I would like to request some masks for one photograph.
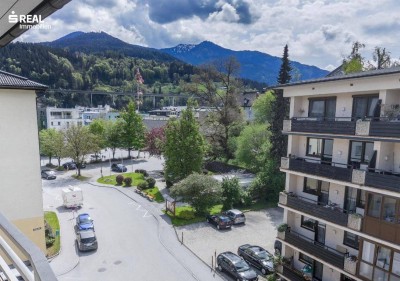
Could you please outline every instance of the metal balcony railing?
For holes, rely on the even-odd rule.
[[[2,230],[5,235],[5,237],[0,236],[0,248],[5,254],[8,259],[11,260],[12,264],[25,281],[58,281],[45,256],[37,246],[22,233],[0,213],[0,230]],[[14,273],[6,262],[4,257],[0,256],[0,269],[9,281],[18,281]],[[13,245],[17,248],[28,258],[32,271],[26,265],[14,251],[11,245],[7,243],[5,239],[6,237],[12,241]]]

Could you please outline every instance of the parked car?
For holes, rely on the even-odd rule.
[[[56,175],[55,175],[54,171],[48,170],[42,170],[41,173],[41,178],[44,179],[50,180],[52,179],[56,179]]]
[[[237,280],[244,281],[254,281],[258,280],[258,275],[254,270],[250,268],[248,264],[240,257],[231,252],[225,252],[217,255],[217,268],[220,272],[224,271],[233,277]]]
[[[127,169],[124,165],[120,164],[113,163],[111,166],[111,170],[115,172],[127,172]]]
[[[79,251],[86,251],[95,250],[98,248],[98,244],[96,236],[94,230],[90,229],[87,230],[76,232],[76,240]]]
[[[77,168],[75,162],[67,162],[63,164],[64,169],[71,170],[73,170]]]
[[[273,255],[271,254],[263,248],[262,247],[248,244],[246,244],[239,247],[237,251],[238,255],[244,259],[247,262],[255,267],[261,271],[263,275],[266,275],[271,273],[274,272],[273,257]]]
[[[244,214],[240,210],[234,209],[232,209],[225,212],[223,213],[227,216],[232,220],[233,224],[241,224],[241,223],[245,224],[246,220],[246,218]]]
[[[76,230],[79,231],[91,229],[94,230],[94,226],[93,221],[90,216],[89,214],[85,213],[81,214],[79,214],[76,219]]]
[[[224,229],[231,228],[232,224],[232,222],[230,218],[224,215],[208,215],[206,219],[208,223],[215,225],[217,229]]]

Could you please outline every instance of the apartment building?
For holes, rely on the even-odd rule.
[[[284,261],[277,271],[284,280],[315,280],[332,281],[353,280],[364,281],[369,280],[400,281],[400,99],[400,67],[352,74],[335,76],[283,85],[277,88],[284,90],[284,96],[290,99],[290,119],[284,121],[284,133],[288,135],[288,155],[281,158],[281,171],[286,173],[285,191],[280,194],[279,205],[284,208],[284,221],[288,224],[278,227],[278,239],[282,244],[282,254]]]

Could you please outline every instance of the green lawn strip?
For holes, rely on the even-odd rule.
[[[121,174],[124,178],[129,177],[133,178],[132,179],[132,186],[137,186],[139,183],[144,181],[144,177],[143,174],[139,173],[121,173],[120,176]],[[116,175],[106,176],[102,177],[97,180],[97,182],[104,184],[115,185],[117,185],[116,178],[116,176],[119,174],[114,174]]]
[[[81,176],[83,175],[80,176],[76,175],[72,175],[72,177],[78,180],[82,181],[86,181],[90,179],[92,177]]]
[[[57,229],[59,232],[60,228],[58,218],[55,212],[46,211],[45,213],[44,211],[44,217],[47,222],[50,226],[52,230],[54,235],[56,235],[55,237],[55,241],[53,245],[51,247],[47,248],[47,256],[52,256],[60,252],[60,235],[61,234],[57,235],[56,234]]]
[[[173,226],[182,226],[200,222],[205,221],[205,217],[196,215],[193,208],[190,206],[180,206],[176,208],[175,216],[174,216],[168,212],[168,214],[164,211],[171,219]],[[236,208],[244,212],[253,211],[257,211],[277,206],[276,202],[272,202],[261,200],[253,203],[252,205],[244,207],[240,207]],[[214,205],[210,210],[210,214],[217,214],[222,212],[222,204]]]
[[[154,200],[159,203],[163,203],[164,201],[164,199],[158,188],[158,187],[154,186],[156,187],[148,189],[142,190],[142,191],[150,195],[154,196]]]

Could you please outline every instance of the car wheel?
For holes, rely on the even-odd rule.
[[[220,230],[220,226],[218,225],[217,224],[217,229]]]
[[[266,275],[267,273],[266,269],[262,268],[261,271],[263,275]]]
[[[223,270],[223,269],[220,264],[219,266],[218,264],[217,268],[221,273]]]

